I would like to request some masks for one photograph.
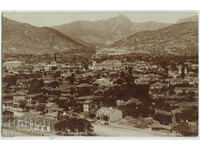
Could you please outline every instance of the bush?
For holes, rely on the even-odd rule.
[[[109,119],[109,117],[105,115],[103,118],[103,120],[108,121]]]
[[[93,114],[93,113],[88,116],[92,119],[94,119],[96,116],[96,114]]]

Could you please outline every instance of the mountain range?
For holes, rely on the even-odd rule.
[[[95,21],[77,21],[70,23],[57,26],[53,27],[68,36],[72,37],[74,39],[78,39],[99,47],[104,47],[112,44],[116,41],[123,38],[128,36],[129,35],[136,33],[140,31],[149,30],[155,30],[160,29],[169,25],[169,24],[165,23],[153,22],[154,21],[140,23],[134,22],[132,22],[129,18],[124,15],[121,15],[107,19]]]
[[[22,23],[3,17],[2,25],[3,39],[3,52],[6,53],[49,53],[66,52],[67,54],[78,53],[82,53],[95,52],[96,48],[107,47],[120,48],[132,50],[134,52],[162,53],[163,54],[167,53],[176,54],[198,54],[198,16],[194,16],[178,20],[175,24],[169,24],[154,22],[147,22],[139,23],[133,22],[127,17],[123,15],[119,15],[119,16],[97,21],[78,21],[50,28],[51,27],[38,27],[30,25],[31,24]]]
[[[145,52],[165,54],[167,53],[176,54],[181,54],[194,55],[198,54],[198,22],[194,21],[190,21],[182,22],[181,20],[181,23],[177,23],[172,25],[170,25],[161,29],[152,31],[142,31],[127,37],[114,43],[112,46],[118,48],[129,49],[135,52]]]
[[[75,40],[52,28],[46,27],[36,27],[25,23],[21,23],[7,18],[3,17],[2,29],[3,35],[3,52],[8,53],[39,53],[46,53],[67,52],[71,51],[78,52],[84,52],[93,51],[93,49],[87,47],[86,44],[82,44],[79,42]]]

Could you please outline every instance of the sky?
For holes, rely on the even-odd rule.
[[[82,20],[97,21],[95,20],[107,19],[111,17],[115,17],[122,14],[128,17],[131,21],[136,22],[140,22],[153,21],[167,23],[174,23],[178,20],[184,18],[191,17],[189,16],[197,15],[197,13],[193,12],[126,12],[120,11],[122,12],[5,12],[4,11],[3,16],[20,22],[27,23],[37,26],[54,26],[72,22],[75,21]]]

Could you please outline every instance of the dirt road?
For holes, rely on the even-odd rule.
[[[131,137],[129,136],[134,137],[147,137],[152,136],[150,137],[155,136],[153,137],[160,136],[173,136],[167,133],[164,133],[160,132],[152,131],[149,129],[142,129],[125,127],[113,126],[107,125],[93,124],[95,134],[98,136],[116,136]]]

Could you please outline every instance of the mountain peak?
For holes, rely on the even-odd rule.
[[[126,18],[124,19],[129,19],[126,15],[122,14],[119,15],[115,18],[119,18],[123,19]]]
[[[126,16],[122,14],[119,15],[113,18],[119,21],[122,21],[131,22],[129,18]]]
[[[87,22],[83,21],[56,26],[54,28],[58,30],[66,35],[71,37],[75,39],[79,39],[86,42],[99,47],[103,47],[108,45],[113,44],[113,42],[117,41],[131,34],[138,33],[136,32],[147,30],[152,30],[161,29],[161,28],[166,26],[168,24],[158,23],[153,23],[155,22],[149,23],[146,22],[142,23],[135,23],[130,20],[127,16],[123,14],[120,14],[117,16],[101,20]]]

